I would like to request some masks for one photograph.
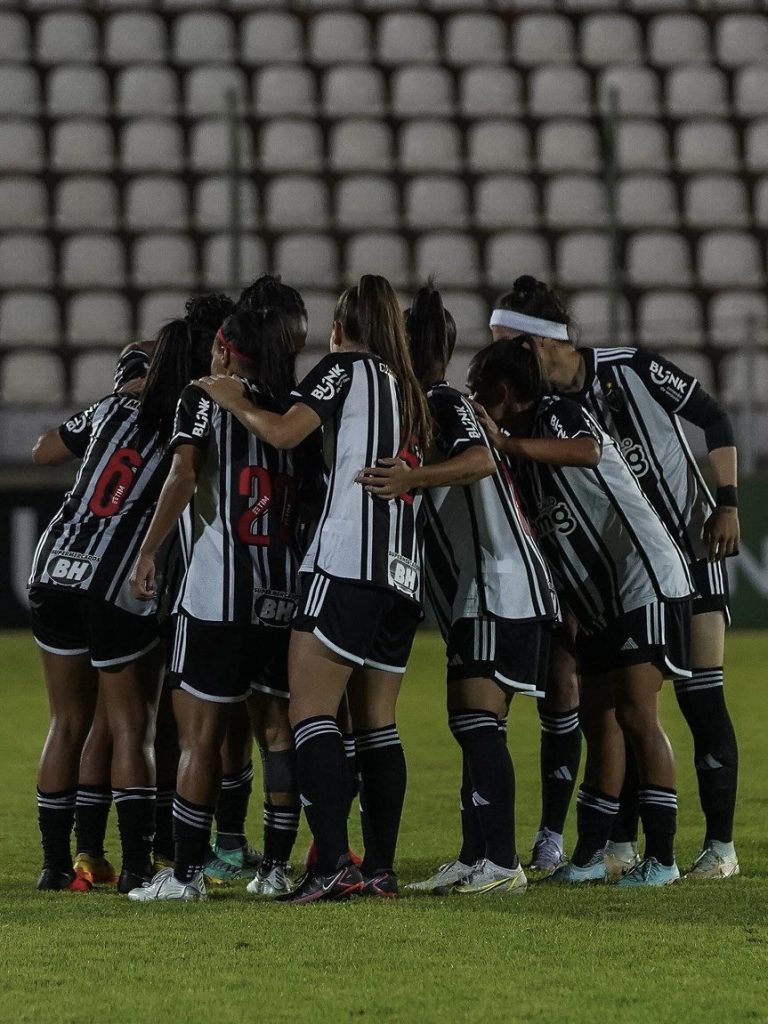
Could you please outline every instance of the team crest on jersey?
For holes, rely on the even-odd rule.
[[[46,572],[51,579],[59,584],[69,586],[77,586],[88,580],[92,575],[99,560],[91,556],[78,553],[67,553],[56,552],[49,560],[46,567]]]
[[[536,523],[537,531],[542,538],[555,532],[565,536],[571,534],[577,527],[576,521],[566,503],[562,501],[557,501],[554,497],[549,497],[538,504]]]
[[[290,624],[296,609],[296,600],[283,592],[268,590],[259,590],[255,592],[252,622],[256,625],[284,628]]]
[[[417,593],[419,585],[419,568],[415,563],[397,552],[389,551],[388,578],[391,585],[406,594],[413,596]]]
[[[349,375],[346,369],[337,363],[325,374],[320,382],[311,390],[311,396],[320,401],[329,400],[337,394],[343,385],[349,381]]]
[[[620,447],[622,453],[634,475],[638,478],[642,478],[648,471],[649,465],[646,454],[641,445],[630,438],[626,438],[621,441]]]

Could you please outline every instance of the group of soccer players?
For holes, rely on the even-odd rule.
[[[537,697],[541,727],[542,816],[528,868],[548,884],[665,885],[680,878],[674,853],[677,807],[674,755],[657,713],[663,678],[671,678],[692,736],[706,836],[688,875],[720,879],[739,873],[733,840],[738,748],[723,696],[723,646],[728,613],[725,559],[738,548],[736,452],[728,416],[694,379],[663,358],[638,349],[577,349],[567,307],[548,285],[524,275],[499,300],[490,320],[492,342],[472,360],[466,394],[447,383],[457,327],[430,281],[404,313],[386,279],[368,274],[338,298],[328,353],[298,385],[294,362],[308,335],[306,309],[298,291],[264,274],[234,302],[220,294],[197,298],[150,343],[128,347],[119,360],[113,393],[39,439],[34,458],[46,466],[80,458],[76,482],[39,541],[30,581],[30,607],[51,705],[51,722],[38,774],[38,815],[45,856],[38,889],[80,891],[110,881],[135,901],[202,899],[209,884],[249,875],[248,892],[293,903],[398,895],[395,851],[406,788],[406,763],[396,724],[396,702],[425,602],[429,602],[446,643],[447,722],[462,752],[460,851],[429,878],[407,888],[441,894],[521,893],[528,887],[515,838],[515,779],[505,726],[514,693]],[[264,853],[254,852],[245,837],[254,737],[263,759]],[[711,498],[685,440],[680,417],[704,430],[717,491]],[[580,764],[582,731],[587,760],[577,798],[578,843],[566,859],[562,832]],[[303,877],[292,884],[289,863],[303,809],[314,840]],[[113,800],[123,849],[119,876],[104,855],[104,834]],[[349,848],[347,820],[358,792],[365,852],[361,860]],[[645,852],[637,853],[638,818],[645,834]]]

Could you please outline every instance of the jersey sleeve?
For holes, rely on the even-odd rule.
[[[352,363],[345,355],[331,353],[320,361],[304,378],[290,394],[294,402],[305,404],[315,411],[323,422],[332,417],[343,403],[349,391],[352,377]]]
[[[546,432],[557,439],[573,439],[581,437],[589,437],[600,441],[600,434],[588,412],[579,404],[569,399],[558,397],[549,402],[543,417],[543,422]]]
[[[449,459],[472,447],[488,447],[474,412],[468,401],[456,393],[448,390],[443,391],[435,390],[429,394],[428,401],[434,424],[434,437],[436,446],[445,459]]]
[[[638,349],[632,359],[631,366],[638,374],[650,393],[658,403],[670,413],[679,414],[699,387],[698,380],[667,359],[654,353]]]
[[[190,444],[202,450],[207,448],[211,435],[214,404],[202,389],[194,385],[187,385],[181,395],[176,410],[173,436],[170,445],[171,451],[181,445]]]
[[[94,403],[91,407],[76,414],[59,426],[58,431],[60,438],[67,448],[74,456],[81,458],[85,455],[90,439],[94,413],[98,403]]]

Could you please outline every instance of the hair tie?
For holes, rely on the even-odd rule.
[[[253,359],[239,351],[225,336],[221,327],[217,330],[216,338],[225,349],[232,355],[240,361],[246,363],[253,363]]]

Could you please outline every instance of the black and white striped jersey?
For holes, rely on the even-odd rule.
[[[609,620],[659,599],[678,600],[690,597],[693,590],[686,558],[641,489],[626,460],[614,442],[582,405],[560,396],[546,396],[537,407],[532,433],[534,437],[574,438],[591,435],[601,444],[602,454],[598,467],[564,467],[519,460],[522,492],[541,545],[551,565],[559,593],[582,627],[590,631],[603,627]]]
[[[707,548],[702,539],[702,528],[715,506],[690,450],[679,417],[700,385],[696,379],[659,355],[633,348],[585,349],[579,350],[585,360],[586,374],[583,390],[568,396],[583,403],[608,433],[615,438],[647,497],[690,561],[707,557]]]
[[[61,587],[86,592],[135,614],[148,615],[157,612],[156,601],[138,601],[131,595],[128,581],[131,569],[154,508],[168,468],[167,454],[155,438],[139,445],[136,422],[140,402],[134,396],[112,394],[68,421],[60,429],[60,435],[72,452],[83,458],[75,483],[41,538],[35,554],[29,585]]]
[[[383,458],[400,456],[415,465],[420,464],[420,455],[413,450],[401,451],[401,410],[398,383],[390,368],[377,356],[364,352],[343,352],[327,355],[305,378],[292,395],[295,400],[311,407],[323,421],[324,455],[327,473],[326,501],[314,536],[301,571],[320,571],[333,577],[389,588],[413,600],[420,600],[422,581],[420,542],[416,526],[421,497],[407,493],[390,502],[374,496],[355,480],[361,470]]]
[[[296,470],[297,460],[294,452],[277,450],[248,431],[231,413],[223,410],[195,385],[188,385],[179,400],[171,449],[192,444],[204,454],[196,491],[182,518],[180,527],[184,575],[176,606],[194,618],[213,623],[255,624],[286,628],[296,607],[299,554],[296,543],[297,495],[300,484]],[[255,403],[268,407],[254,382],[243,381],[245,393]]]
[[[423,498],[426,582],[428,595],[443,635],[447,636],[451,625],[459,619],[492,616],[513,620],[547,620],[557,616],[557,601],[549,571],[519,503],[509,463],[496,449],[492,448],[467,399],[445,381],[432,387],[427,396],[433,419],[435,446],[447,460],[476,445],[491,449],[496,465],[496,473],[470,485],[426,489]]]

